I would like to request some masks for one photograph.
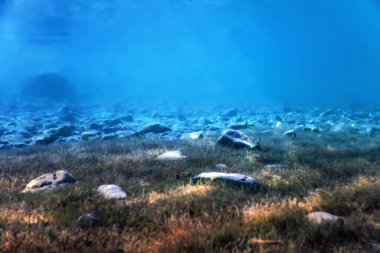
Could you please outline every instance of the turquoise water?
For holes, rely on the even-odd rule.
[[[274,105],[303,107],[308,106],[372,106],[377,105],[380,83],[380,3],[374,0],[322,0],[318,1],[306,0],[273,1],[255,0],[106,0],[89,1],[61,0],[0,0],[0,63],[2,67],[0,74],[1,95],[3,99],[18,99],[25,100],[31,98],[23,91],[26,84],[37,76],[52,73],[65,78],[80,102],[99,100],[104,102],[165,103],[169,101],[176,105],[190,104],[203,105]]]

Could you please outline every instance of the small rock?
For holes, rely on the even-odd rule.
[[[90,124],[89,128],[92,130],[101,130],[103,127],[104,126],[95,122],[94,122]]]
[[[184,133],[182,134],[180,138],[183,139],[189,139],[193,140],[198,139],[202,139],[204,136],[202,131],[198,131],[200,132]]]
[[[21,148],[26,147],[29,145],[26,143],[21,141],[19,142],[14,142],[13,141],[12,146],[16,148]]]
[[[25,188],[22,192],[33,192],[31,193],[37,192],[54,189],[58,187],[59,186],[76,183],[76,182],[75,178],[66,171],[64,170],[58,170],[58,171],[51,173],[44,174],[28,183]]]
[[[240,130],[249,128],[251,126],[247,123],[249,122],[244,122],[246,123],[234,123],[229,125],[228,127],[231,129],[236,130]]]
[[[185,121],[186,119],[185,115],[181,113],[177,115],[177,119],[181,121]]]
[[[271,169],[269,170],[276,169],[288,169],[289,167],[288,165],[282,164],[268,164],[270,165],[265,165],[265,169]]]
[[[7,130],[7,129],[1,126],[0,127],[0,136],[4,135]]]
[[[69,107],[65,106],[58,110],[59,119],[66,122],[75,122],[77,119],[78,115],[75,114],[77,113],[72,112]]]
[[[133,115],[130,113],[125,116],[121,117],[122,120],[128,122],[133,122],[134,120],[134,119]]]
[[[228,117],[229,118],[234,117],[238,115],[238,110],[234,108],[232,109],[226,110],[225,112],[221,114],[223,118],[224,117]]]
[[[341,217],[333,215],[329,213],[325,212],[312,212],[307,215],[307,219],[311,222],[315,224],[320,224],[326,222],[342,222],[343,220]]]
[[[96,139],[100,137],[100,132],[96,131],[85,131],[87,132],[83,132],[81,135],[82,139],[86,141],[89,140],[91,140]]]
[[[214,123],[212,120],[202,117],[198,119],[198,123],[202,124],[203,125],[209,125]]]
[[[330,110],[327,110],[323,112],[318,116],[321,117],[325,117],[333,115],[337,114],[335,113],[337,112],[333,109],[328,109]]]
[[[172,130],[171,129],[171,128],[163,124],[159,123],[153,123],[146,125],[144,128],[137,132],[140,134],[157,133],[156,134],[160,133],[164,133]]]
[[[157,157],[158,160],[181,160],[187,157],[183,155],[182,154],[180,151],[166,151],[166,152],[162,154]]]
[[[217,144],[234,148],[239,149],[241,148],[256,149],[260,150],[260,146],[258,142],[254,142],[247,136],[243,133],[237,130],[229,129],[228,129],[219,137],[216,143]]]
[[[289,130],[287,131],[283,134],[284,136],[293,137],[293,138],[297,136],[296,132],[294,131],[296,130]]]
[[[109,119],[104,121],[105,125],[111,127],[113,127],[114,126],[122,123],[122,119],[120,118],[116,118],[112,119]]]
[[[120,130],[122,130],[121,128],[117,127],[103,127],[102,130],[103,133],[106,134],[114,133]]]
[[[54,143],[58,138],[57,135],[56,135],[52,133],[47,133],[47,132],[42,135],[34,138],[34,143],[38,145],[46,145]]]
[[[11,142],[8,140],[0,139],[0,144],[3,145],[7,145]]]
[[[34,136],[29,132],[25,130],[21,130],[17,132],[17,134],[22,136],[24,138],[30,138]]]
[[[102,185],[98,187],[97,191],[107,199],[122,199],[126,198],[127,195],[126,194],[119,186],[110,184],[112,185]]]
[[[116,139],[120,136],[116,133],[110,133],[102,135],[101,140],[109,140]]]
[[[90,228],[98,226],[100,222],[100,218],[99,220],[93,213],[86,213],[78,218],[76,222],[77,225],[82,228]]]
[[[217,183],[221,182],[234,185],[244,186],[248,186],[253,187],[258,189],[259,185],[252,177],[244,175],[244,174],[231,173],[215,172],[204,172],[193,178],[192,177],[191,182],[192,184],[203,183]]]
[[[57,130],[57,135],[60,137],[68,137],[73,135],[74,128],[75,127],[66,125],[64,126],[59,127],[55,130]]]
[[[225,164],[217,164],[214,166],[220,170],[220,172],[226,172],[228,170],[228,166]]]

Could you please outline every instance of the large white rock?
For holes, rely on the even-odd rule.
[[[182,155],[183,154],[179,151],[167,151],[157,157],[158,160],[180,160],[186,158],[186,156]]]
[[[58,171],[51,173],[44,174],[28,183],[25,188],[22,192],[26,193],[27,192],[33,192],[31,193],[37,192],[54,189],[58,187],[59,186],[76,183],[76,182],[75,178],[66,171],[64,170],[58,170]]]
[[[336,216],[326,212],[312,212],[307,215],[307,219],[311,222],[316,224],[320,224],[324,222],[336,222],[342,220],[342,218],[338,216]]]
[[[112,184],[110,185],[102,185],[98,187],[97,191],[107,199],[122,199],[126,198],[127,195],[126,194],[122,189],[122,188],[116,185],[112,185]]]
[[[203,172],[197,176],[192,178],[191,183],[195,184],[201,182],[201,183],[208,182],[213,182],[217,183],[218,182],[222,182],[229,183],[234,185],[238,185],[253,186],[258,187],[259,185],[256,181],[256,180],[249,176],[242,174],[235,173],[213,172]]]

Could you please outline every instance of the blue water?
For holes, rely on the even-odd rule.
[[[23,91],[26,84],[36,76],[46,73],[57,73],[65,78],[73,89],[78,101],[99,101],[106,102],[125,101],[150,104],[154,102],[180,104],[273,105],[296,106],[372,106],[378,104],[380,91],[380,3],[376,0],[271,0],[86,0],[0,0],[0,83],[2,99],[30,99]]]

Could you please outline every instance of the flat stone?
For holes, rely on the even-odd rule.
[[[58,171],[51,173],[44,174],[28,183],[25,188],[22,192],[26,193],[27,192],[31,192],[31,193],[49,190],[57,188],[59,186],[76,183],[76,179],[70,174],[67,171],[63,170],[58,170]]]
[[[146,125],[144,128],[137,132],[140,134],[144,134],[153,133],[157,134],[160,133],[164,133],[172,130],[171,129],[171,128],[163,124],[159,123],[153,123]]]
[[[182,154],[180,151],[167,151],[157,157],[158,160],[181,160],[187,157],[183,155]]]
[[[295,131],[296,130],[290,130],[286,131],[283,135],[285,136],[292,137],[296,137],[297,135]]]
[[[112,185],[103,185],[99,186],[97,190],[98,192],[99,193],[107,199],[124,199],[128,196],[126,194],[122,189],[122,188],[116,185]]]
[[[227,165],[225,164],[217,164],[214,166],[222,172],[224,172],[228,170],[229,169]]]
[[[203,132],[204,131],[199,131],[199,132],[183,133],[180,138],[183,139],[187,139],[191,140],[202,139],[204,137]]]
[[[193,178],[192,177],[191,182],[192,184],[203,183],[224,183],[241,186],[248,186],[258,188],[259,184],[256,181],[256,180],[249,176],[242,174],[235,173],[213,172],[204,172]]]
[[[40,136],[39,136],[34,139],[35,143],[35,144],[40,145],[46,145],[54,143],[54,142],[58,139],[51,135],[42,135]]]
[[[57,135],[60,137],[68,137],[73,135],[74,127],[72,126],[64,125],[66,126],[61,126],[56,129],[57,131]]]
[[[312,212],[307,215],[307,219],[311,222],[315,224],[320,224],[326,222],[334,222],[343,221],[343,219],[341,217],[333,215],[329,213],[325,212]]]
[[[27,143],[23,142],[14,142],[13,141],[12,146],[16,148],[21,148],[26,147],[29,145]]]
[[[106,134],[102,135],[101,140],[109,140],[116,139],[120,136],[116,133],[108,133],[110,134]]]
[[[288,165],[282,164],[268,164],[270,165],[265,165],[265,169],[288,169],[289,167]]]
[[[100,138],[100,132],[96,131],[85,131],[87,132],[83,132],[81,135],[82,139],[86,141],[89,140],[93,140],[99,138]]]
[[[239,123],[233,123],[228,126],[231,129],[236,130],[240,130],[249,128],[251,126],[247,123],[249,122],[243,122]]]
[[[251,149],[256,149],[260,150],[260,146],[258,142],[254,142],[247,136],[243,133],[237,130],[229,129],[225,131],[224,131],[222,135],[220,136],[216,142],[216,144],[218,144],[222,146],[226,146],[238,149],[246,148]]]
[[[78,218],[76,222],[77,225],[82,228],[90,228],[98,226],[100,223],[100,219],[96,217],[93,213],[86,213]]]
[[[221,115],[224,117],[234,117],[238,115],[238,110],[234,108],[232,109],[231,109],[224,111]]]

